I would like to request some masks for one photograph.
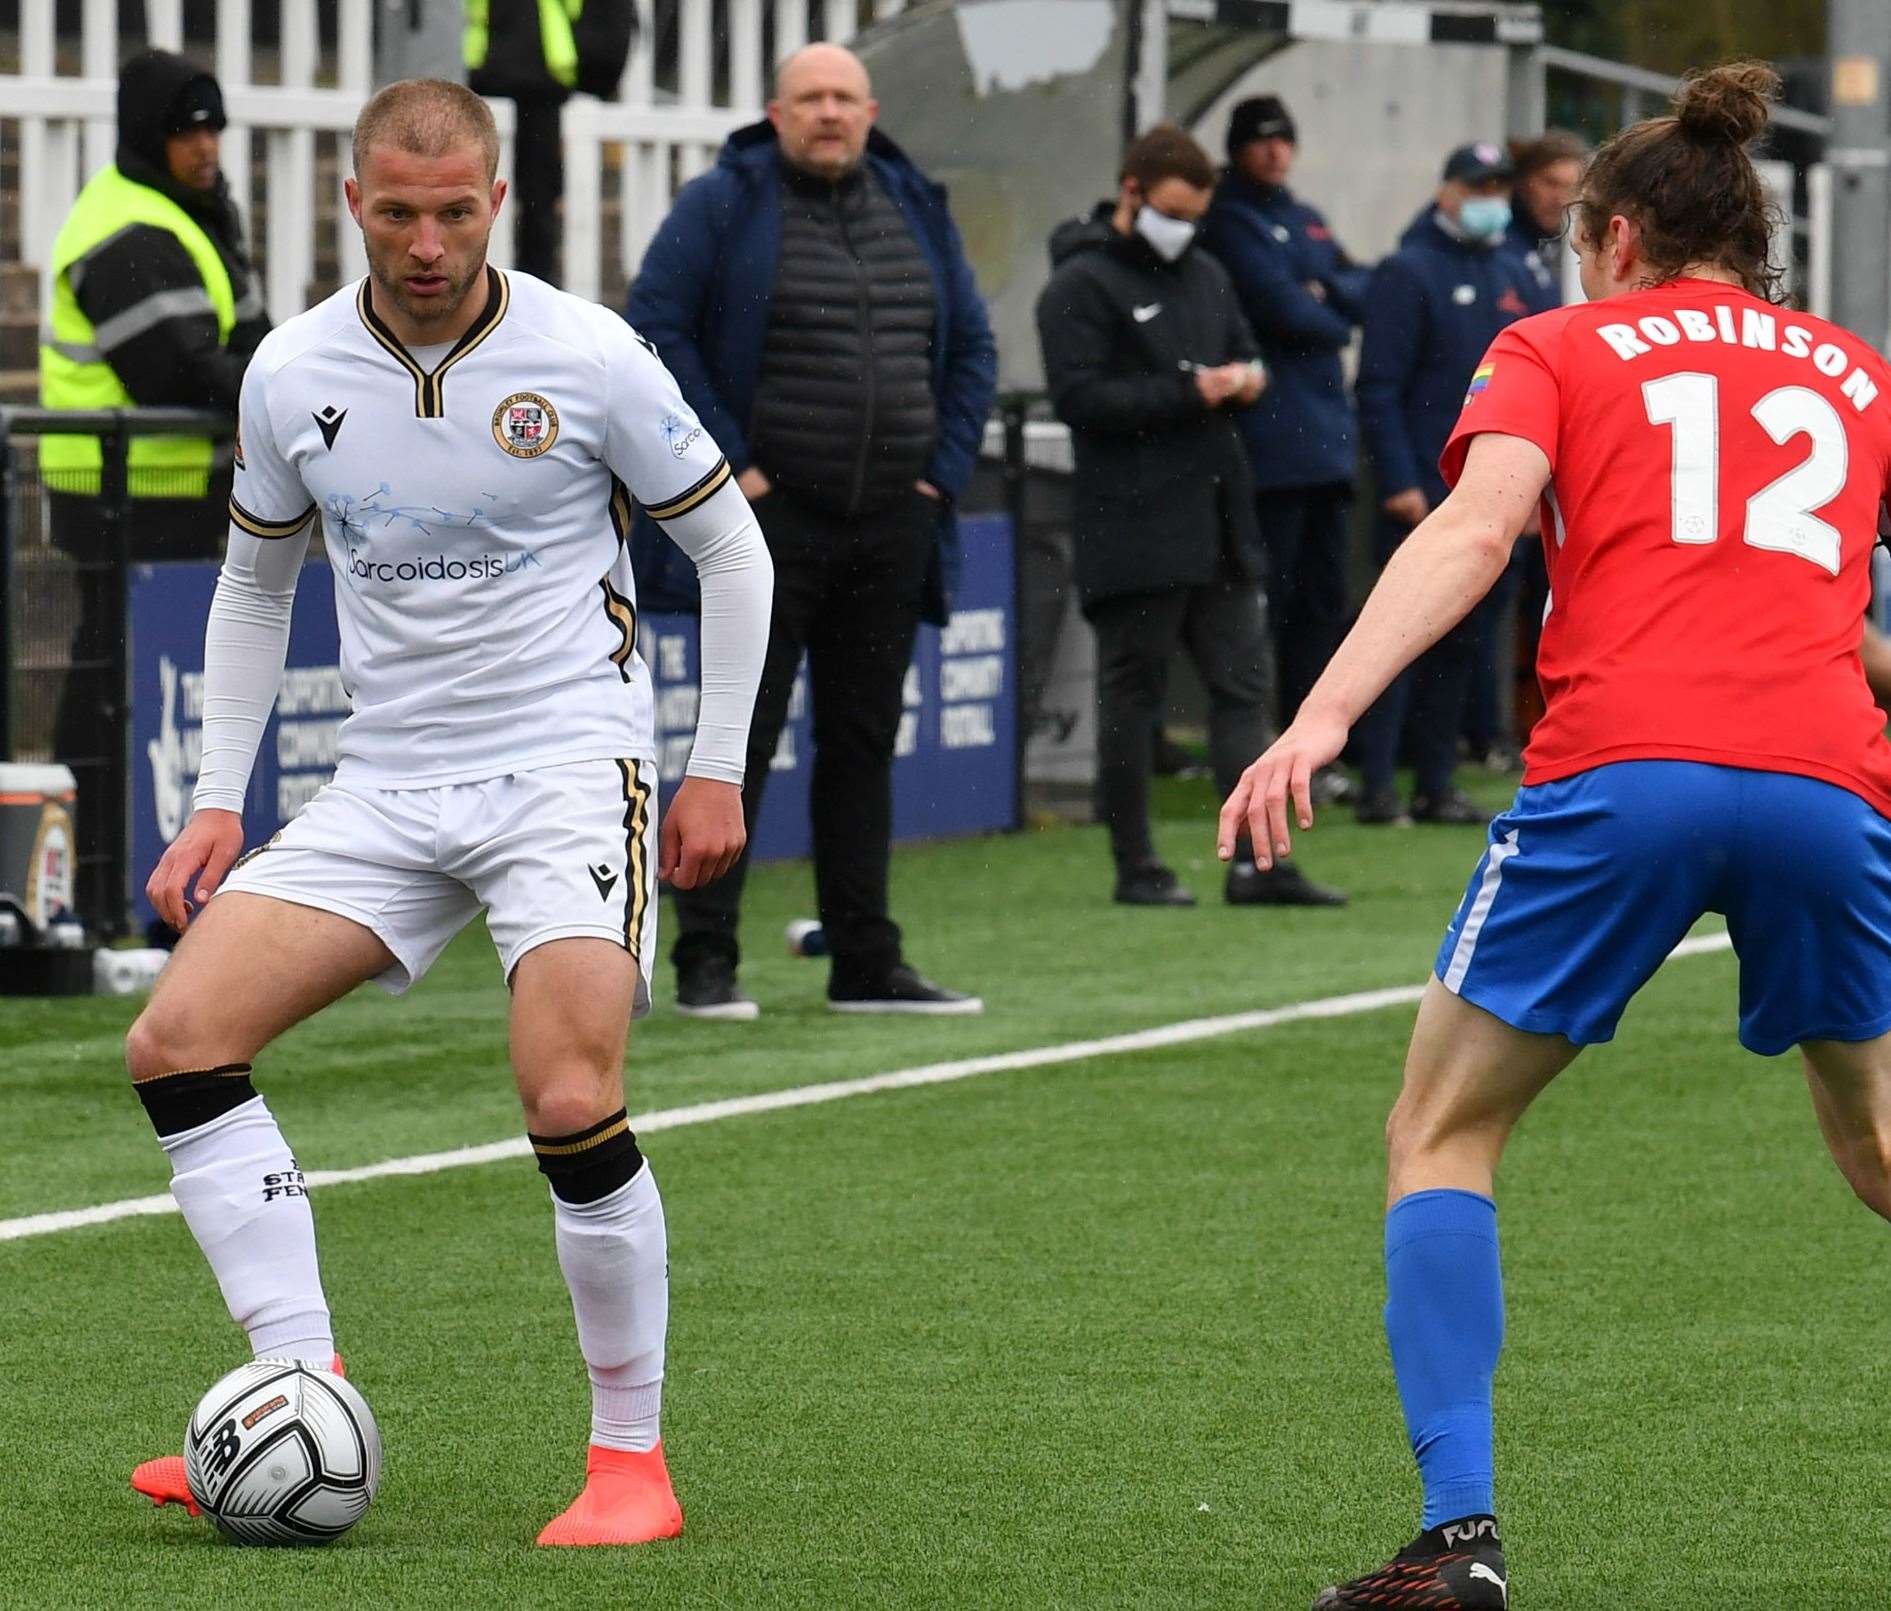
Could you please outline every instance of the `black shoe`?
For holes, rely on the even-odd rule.
[[[678,968],[676,1010],[685,1017],[731,1021],[751,1021],[761,1016],[758,1004],[740,992],[733,964],[718,956],[697,958]]]
[[[1356,821],[1364,825],[1387,825],[1403,827],[1410,826],[1412,821],[1395,789],[1387,788],[1368,792],[1361,796],[1355,806]]]
[[[855,1014],[974,1015],[984,1012],[982,999],[936,986],[903,962],[869,983],[829,983],[828,1004],[830,1011]]]
[[[1166,907],[1193,907],[1196,897],[1179,883],[1171,870],[1159,862],[1151,862],[1119,870],[1113,897],[1117,903],[1139,906]]]
[[[1326,1588],[1313,1603],[1313,1611],[1351,1611],[1355,1608],[1381,1608],[1385,1611],[1507,1611],[1508,1575],[1495,1517],[1482,1514],[1446,1524],[1423,1533],[1387,1565],[1348,1583]]]
[[[1253,905],[1344,907],[1349,897],[1343,892],[1313,883],[1290,862],[1277,862],[1272,868],[1264,870],[1252,863],[1237,863],[1228,872],[1224,889],[1225,900],[1231,905]]]
[[[1490,817],[1467,795],[1458,789],[1449,789],[1436,797],[1414,796],[1411,815],[1417,822],[1451,825],[1485,825]]]

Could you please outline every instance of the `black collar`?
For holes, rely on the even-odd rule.
[[[447,370],[486,339],[504,318],[509,304],[509,282],[495,267],[487,265],[487,297],[482,311],[432,371],[424,370],[400,340],[374,310],[367,277],[361,281],[357,296],[357,310],[362,323],[377,342],[409,372],[415,383],[415,414],[421,418],[445,418],[443,379]]]

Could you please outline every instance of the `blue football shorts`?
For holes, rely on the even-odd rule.
[[[1435,974],[1454,993],[1524,1032],[1562,1035],[1578,1046],[1609,1041],[1628,1002],[1705,912],[1724,913],[1740,966],[1739,1039],[1751,1052],[1773,1056],[1807,1039],[1867,1040],[1891,1030],[1891,823],[1849,790],[1802,776],[1678,761],[1611,763],[1559,781],[1521,788],[1512,807],[1492,821],[1487,848],[1439,948]]]

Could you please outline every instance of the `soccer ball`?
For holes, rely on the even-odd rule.
[[[185,1438],[186,1476],[193,1499],[224,1533],[243,1544],[302,1545],[323,1543],[342,1535],[361,1518],[376,1491],[381,1457],[380,1433],[360,1391],[342,1377],[290,1361],[257,1360],[231,1371],[204,1395],[190,1419]]]

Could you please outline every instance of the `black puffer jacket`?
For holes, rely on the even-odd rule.
[[[213,242],[230,277],[237,321],[227,343],[220,342],[215,314],[199,311],[143,319],[138,309],[157,314],[166,304],[151,300],[204,286],[196,264],[173,232],[139,224],[111,237],[69,270],[79,306],[96,328],[114,322],[127,335],[103,348],[104,356],[139,405],[208,407],[235,412],[244,368],[270,326],[244,244],[240,219],[228,186],[220,174],[212,191],[195,190],[171,179],[166,158],[166,116],[181,91],[194,80],[211,76],[183,56],[150,49],[127,62],[119,77],[117,167],[124,177],[157,190],[182,207]]]
[[[1075,577],[1083,606],[1121,595],[1204,585],[1215,578],[1224,554],[1250,579],[1257,575],[1258,540],[1249,467],[1232,407],[1209,410],[1199,395],[1192,367],[1253,360],[1258,350],[1226,271],[1211,255],[1193,247],[1173,264],[1165,262],[1139,237],[1119,234],[1109,221],[1114,204],[1103,201],[1088,220],[1070,220],[1053,234],[1051,248],[1056,267],[1036,306],[1047,385],[1056,415],[1070,427],[1075,460],[1073,515]]]
[[[936,321],[935,294],[929,266],[903,215],[864,162],[837,184],[805,173],[783,162],[781,243],[750,430],[752,456],[774,483],[814,507],[849,517],[885,508],[908,496],[932,457],[937,424],[930,350]]]

